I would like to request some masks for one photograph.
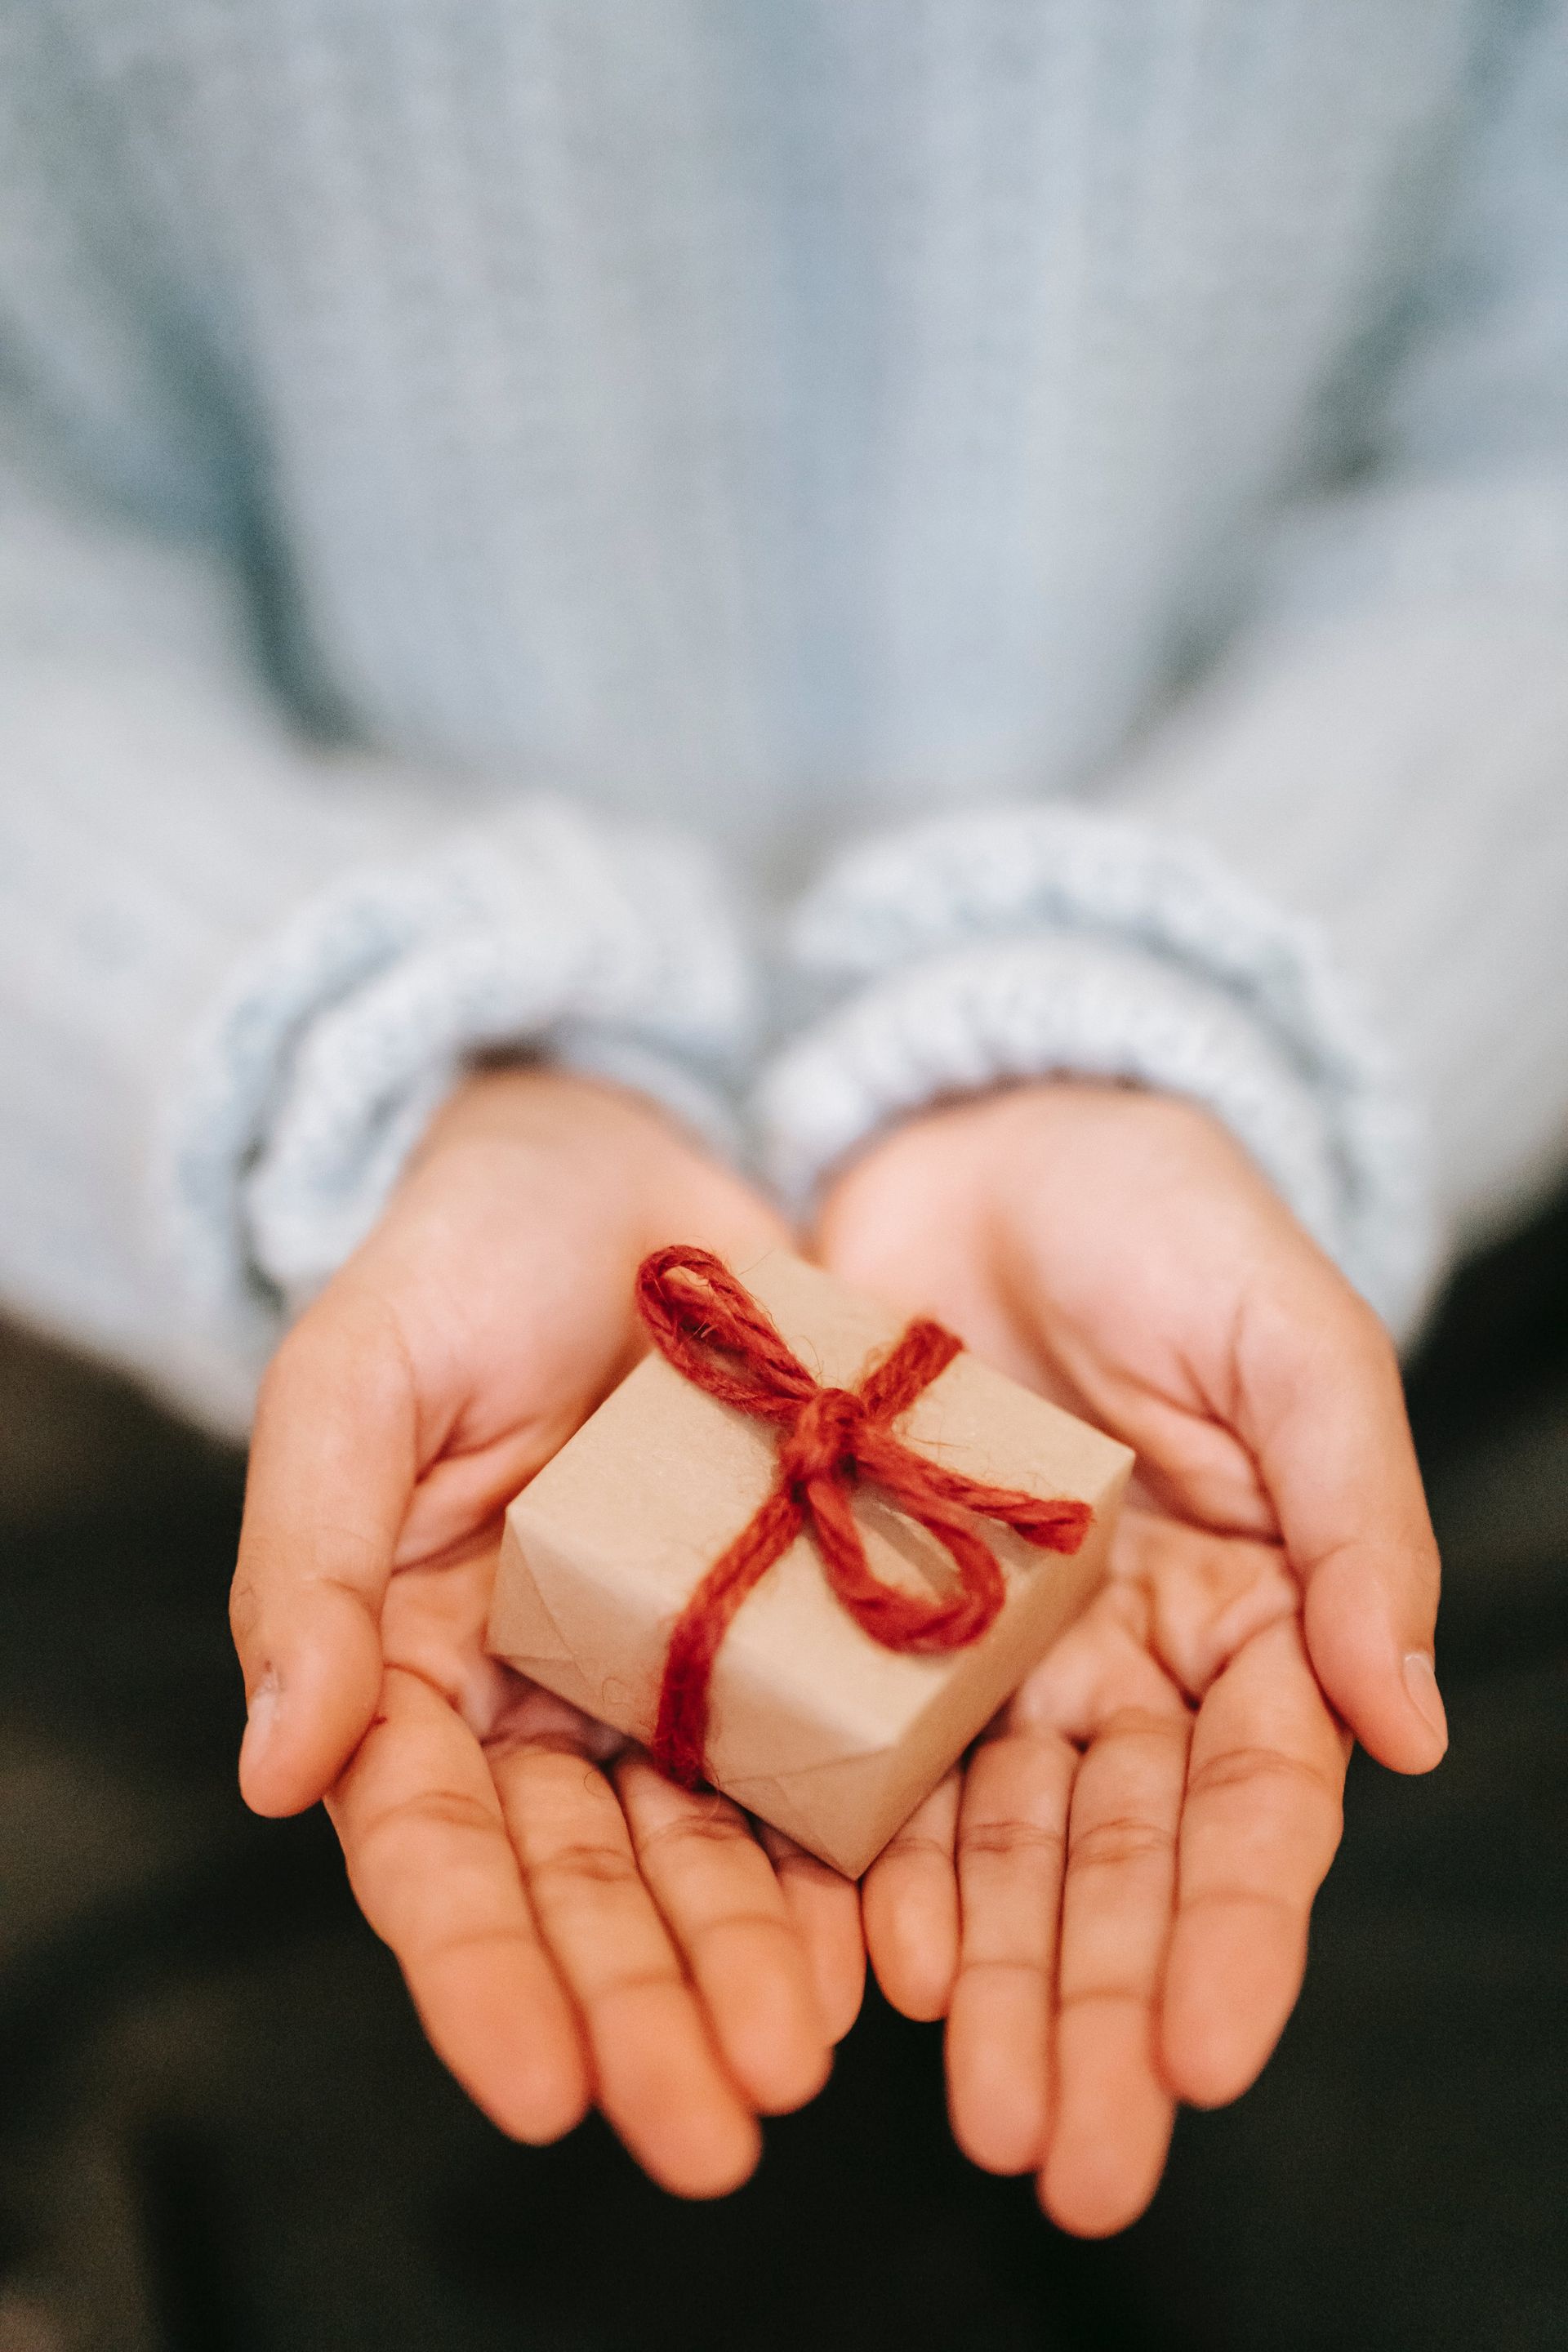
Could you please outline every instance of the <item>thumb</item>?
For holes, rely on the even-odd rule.
[[[1244,1428],[1274,1502],[1288,1557],[1303,1588],[1305,1633],[1313,1666],[1326,1696],[1363,1746],[1382,1763],[1402,1772],[1424,1772],[1438,1763],[1447,1746],[1447,1721],[1433,1663],[1440,1567],[1406,1414],[1397,1358],[1382,1323],[1329,1266],[1314,1266],[1300,1295],[1279,1300],[1249,1318],[1241,1341]]]
[[[416,1475],[416,1408],[406,1362],[389,1315],[373,1300],[329,1289],[283,1342],[262,1384],[229,1616],[246,1685],[248,1717],[240,1759],[240,1790],[251,1808],[268,1816],[296,1812],[314,1802],[332,1785],[374,1718],[382,1685],[381,1607]]]

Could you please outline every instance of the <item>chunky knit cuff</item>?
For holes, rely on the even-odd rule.
[[[726,1090],[749,1017],[744,971],[722,898],[704,859],[685,843],[640,828],[596,824],[565,805],[542,799],[455,840],[425,865],[356,873],[306,908],[236,971],[197,1038],[177,1092],[166,1189],[174,1268],[204,1330],[259,1365],[290,1309],[303,1303],[371,1230],[412,1148],[468,1059],[486,1051],[531,1048],[650,1093],[715,1145],[731,1141]]]
[[[879,1129],[943,1097],[1029,1076],[1069,1073],[1120,1078],[1190,1096],[1223,1119],[1309,1229],[1395,1329],[1408,1328],[1429,1280],[1434,1244],[1413,1126],[1378,1045],[1342,993],[1313,931],[1271,907],[1194,845],[1078,812],[1046,808],[937,821],[846,854],[800,906],[789,940],[793,963],[818,1008],[765,1072],[757,1100],[767,1162],[777,1183],[796,1202]]]

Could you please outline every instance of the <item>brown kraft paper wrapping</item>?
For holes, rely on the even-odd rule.
[[[991,1628],[970,1647],[936,1655],[893,1652],[863,1633],[829,1591],[809,1531],[802,1535],[742,1603],[721,1644],[712,1679],[707,1763],[715,1786],[847,1875],[858,1877],[1042,1655],[1102,1580],[1115,1516],[1133,1460],[1130,1450],[962,1352],[900,1417],[897,1433],[912,1446],[981,1481],[1089,1503],[1094,1520],[1076,1556],[1042,1552],[995,1522],[976,1521],[1003,1570],[1007,1599]],[[701,1575],[749,1520],[775,1481],[777,1439],[773,1428],[707,1396],[655,1352],[637,1368],[510,1506],[489,1629],[489,1650],[534,1681],[644,1744],[651,1738],[668,1633]],[[781,1250],[735,1272],[821,1383],[852,1388],[904,1328],[904,1318]],[[866,1488],[853,1506],[872,1571],[889,1582],[948,1584],[952,1564],[939,1542]]]

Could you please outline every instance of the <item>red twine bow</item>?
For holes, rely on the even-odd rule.
[[[696,1246],[672,1245],[649,1254],[637,1271],[636,1302],[652,1340],[676,1370],[714,1399],[780,1427],[777,1480],[752,1519],[702,1578],[676,1623],[667,1652],[652,1753],[664,1772],[689,1787],[702,1780],[710,1678],[717,1652],[741,1603],[809,1522],[834,1593],[864,1631],[894,1651],[947,1651],[973,1644],[992,1624],[1005,1600],[1005,1580],[990,1547],[971,1525],[971,1514],[1000,1521],[1039,1549],[1071,1554],[1079,1549],[1093,1515],[1081,1500],[1048,1500],[963,1477],[904,1444],[889,1425],[961,1351],[961,1342],[933,1319],[917,1318],[853,1391],[819,1385],[789,1348],[766,1313],[715,1255]],[[851,1507],[855,1486],[869,1483],[945,1547],[958,1570],[956,1585],[945,1594],[925,1598],[883,1583],[870,1570]]]

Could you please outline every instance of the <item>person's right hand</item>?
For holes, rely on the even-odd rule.
[[[486,1656],[482,1644],[504,1505],[573,1432],[640,1352],[631,1308],[633,1271],[647,1250],[673,1240],[704,1243],[740,1266],[784,1238],[773,1212],[637,1098],[554,1071],[524,1068],[474,1076],[441,1112],[376,1232],[295,1324],[268,1370],[258,1414],[231,1617],[250,1705],[240,1782],[257,1811],[288,1815],[325,1796],[364,1916],[395,1952],[432,2044],[481,2107],[512,2136],[542,2143],[570,2128],[593,2099],[655,2179],[686,2195],[721,2194],[748,2176],[760,2150],[756,2114],[788,2111],[814,2095],[858,2005],[864,1961],[855,1888],[717,1796],[690,1796],[662,1779],[645,1757]]]

